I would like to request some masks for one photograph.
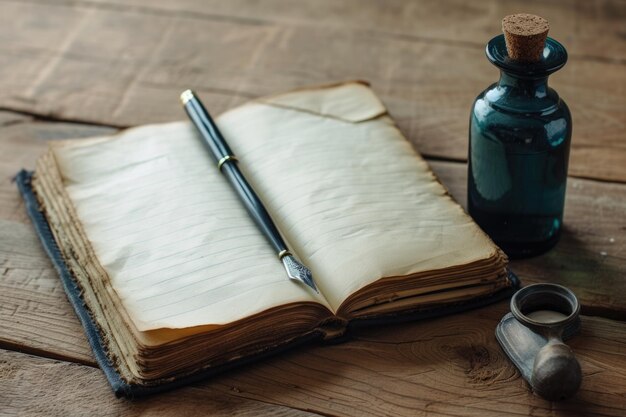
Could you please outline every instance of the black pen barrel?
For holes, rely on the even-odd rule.
[[[233,155],[232,151],[225,140],[211,117],[200,100],[195,95],[184,102],[184,108],[193,123],[201,135],[202,141],[216,161],[220,161],[222,158]]]
[[[226,177],[237,194],[257,226],[267,238],[277,254],[287,250],[285,243],[260,199],[249,184],[237,165],[237,160],[215,123],[199,99],[188,90],[181,97],[185,109],[191,120],[199,132],[203,142],[218,164],[218,168]]]
[[[273,221],[257,195],[247,181],[235,163],[229,163],[222,166],[222,171],[237,193],[253,220],[266,237],[276,252],[277,254],[287,249],[286,245],[278,231]]]

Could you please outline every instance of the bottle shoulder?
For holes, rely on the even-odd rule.
[[[560,146],[570,142],[572,127],[571,116],[567,104],[556,94],[550,96],[551,104],[540,107],[535,103],[520,105],[516,103],[511,104],[506,98],[496,97],[488,93],[494,89],[490,88],[479,94],[474,102],[470,117],[470,140],[477,140],[484,139],[522,147],[527,150],[532,149],[538,150]]]
[[[494,83],[478,95],[474,101],[473,109],[481,112],[485,111],[507,113],[514,116],[520,114],[524,117],[545,116],[554,113],[561,113],[569,115],[569,110],[565,102],[554,89],[548,87],[543,91],[535,91],[531,92],[523,91],[507,86],[498,85],[498,83]]]

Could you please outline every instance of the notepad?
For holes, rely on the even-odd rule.
[[[272,351],[301,339],[332,339],[344,335],[353,322],[381,321],[492,297],[511,287],[505,254],[491,241],[453,199],[393,122],[381,101],[364,82],[353,82],[310,88],[255,100],[220,115],[215,121],[238,158],[241,169],[265,205],[292,252],[311,269],[321,293],[288,279],[279,260],[207,153],[190,122],[177,122],[136,127],[109,137],[51,142],[49,151],[39,159],[32,185],[61,254],[82,292],[82,298],[99,332],[110,362],[125,382],[135,386],[157,386]]]

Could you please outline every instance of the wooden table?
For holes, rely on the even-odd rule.
[[[245,415],[498,415],[626,415],[626,79],[626,3],[622,0],[563,0],[550,2],[478,0],[367,1],[351,0],[281,1],[57,0],[0,0],[0,414],[89,415],[183,415],[204,414]],[[177,391],[134,402],[115,399],[96,364],[57,276],[40,247],[11,178],[21,167],[32,168],[50,139],[108,134],[126,126],[183,119],[177,96],[186,87],[196,88],[215,114],[252,98],[301,86],[355,78],[369,80],[403,130],[458,200],[465,202],[465,190],[468,114],[473,98],[499,75],[484,57],[484,44],[500,31],[500,18],[519,10],[539,14],[551,20],[551,35],[565,43],[571,56],[568,65],[550,80],[573,111],[574,129],[563,239],[555,249],[542,257],[511,263],[525,283],[548,281],[567,285],[577,293],[583,305],[583,331],[570,343],[581,362],[585,380],[576,398],[553,404],[536,397],[504,355],[494,337],[494,326],[508,309],[508,302],[440,319],[365,330],[357,334],[354,341],[335,346],[305,348]]]

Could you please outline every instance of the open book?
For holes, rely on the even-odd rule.
[[[97,327],[109,360],[126,384],[154,386],[285,346],[308,336],[330,339],[341,336],[353,321],[390,318],[489,297],[512,285],[506,270],[507,258],[450,196],[392,121],[379,99],[365,83],[355,82],[303,90],[256,100],[222,114],[216,121],[240,162],[239,166],[259,195],[294,254],[311,269],[321,293],[288,279],[282,265],[204,149],[193,126],[188,121],[132,128],[110,137],[52,142],[48,153],[40,158],[31,184],[65,262],[78,286],[84,303]]]

